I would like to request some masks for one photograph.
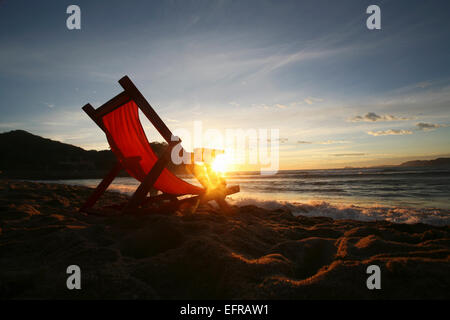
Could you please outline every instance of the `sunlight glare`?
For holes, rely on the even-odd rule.
[[[212,169],[217,172],[221,173],[225,173],[227,170],[227,165],[228,167],[227,161],[227,157],[224,155],[226,154],[220,154],[216,156],[211,166]]]

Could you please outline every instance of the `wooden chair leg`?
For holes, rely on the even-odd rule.
[[[79,211],[84,212],[88,209],[92,207],[106,190],[120,171],[121,171],[122,167],[120,163],[117,163],[105,177],[96,188],[89,198],[88,199],[79,210]]]
[[[192,205],[187,208],[188,215],[189,214],[195,214],[195,213],[197,210],[201,202],[201,198],[199,197],[197,198],[193,201]]]
[[[136,210],[139,206],[145,202],[148,193],[161,174],[163,170],[166,166],[170,159],[170,157],[173,147],[179,142],[174,142],[168,146],[161,157],[157,161],[145,178],[144,180],[135,191],[127,205],[124,208],[124,213]]]

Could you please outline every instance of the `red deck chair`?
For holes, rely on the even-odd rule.
[[[119,161],[96,188],[94,192],[79,210],[85,212],[96,212],[91,209],[121,170],[125,169],[129,175],[141,182],[129,201],[120,210],[124,213],[128,212],[153,211],[157,208],[167,208],[167,199],[173,210],[184,204],[195,208],[200,204],[214,199],[223,210],[228,210],[228,206],[224,199],[227,195],[239,192],[239,186],[227,187],[223,179],[213,187],[205,183],[204,177],[200,176],[196,170],[191,171],[198,179],[203,187],[193,185],[179,178],[166,168],[171,160],[170,156],[173,148],[182,142],[178,137],[175,142],[171,132],[144,97],[126,75],[118,81],[125,90],[95,110],[89,103],[82,108],[90,117],[105,133],[111,149]],[[139,118],[139,108],[167,142],[168,146],[160,158],[153,151],[147,139]],[[152,188],[161,191],[161,195],[147,196]],[[195,160],[194,155],[189,153],[190,159]],[[182,199],[177,197],[191,195]],[[210,154],[214,155],[216,151],[212,150]],[[187,166],[192,169],[194,165]]]

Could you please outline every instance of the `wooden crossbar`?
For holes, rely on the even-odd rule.
[[[120,85],[124,88],[126,92],[135,102],[165,140],[169,143],[172,141],[172,133],[156,112],[154,110],[145,98],[131,81],[128,76],[125,76],[119,80]]]
[[[109,113],[113,111],[119,107],[125,104],[131,100],[130,96],[124,91],[113,98],[98,108],[96,110],[96,116],[100,118]]]

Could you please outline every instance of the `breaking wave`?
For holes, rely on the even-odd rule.
[[[450,212],[446,210],[434,208],[424,208],[418,209],[403,207],[395,207],[379,206],[365,207],[352,205],[334,204],[322,201],[313,201],[306,203],[287,201],[265,200],[253,198],[239,198],[237,199],[230,199],[231,203],[238,206],[252,205],[271,210],[283,208],[289,210],[296,216],[300,215],[310,217],[318,216],[336,219],[349,219],[363,221],[378,221],[383,220],[395,223],[405,223],[409,224],[416,223],[423,223],[437,226],[450,225]]]

